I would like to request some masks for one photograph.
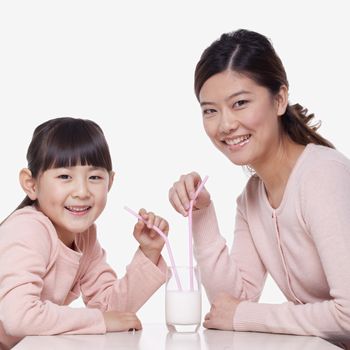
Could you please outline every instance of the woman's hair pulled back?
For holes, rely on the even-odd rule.
[[[259,85],[268,89],[272,95],[276,95],[280,90],[283,85],[289,87],[286,73],[282,63],[275,51],[270,41],[263,35],[256,32],[242,29],[233,32],[222,34],[220,38],[212,43],[202,54],[195,70],[195,79],[194,83],[195,93],[198,100],[201,88],[208,79],[214,75],[222,72],[226,70],[231,70],[244,75],[252,79]],[[311,124],[310,122],[314,117],[313,113],[308,115],[307,110],[298,104],[292,105],[288,105],[285,113],[281,118],[281,123],[282,131],[286,134],[295,142],[299,144],[305,145],[309,143],[313,143],[330,147],[334,147],[330,142],[316,132],[321,123]]]

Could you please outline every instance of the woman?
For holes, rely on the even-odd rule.
[[[229,253],[224,238],[220,236],[214,208],[207,190],[203,190],[196,200],[193,215],[193,227],[196,259],[201,270],[202,280],[212,306],[205,318],[204,327],[227,330],[268,332],[318,336],[343,344],[350,342],[350,161],[334,149],[333,145],[317,133],[317,127],[309,124],[314,115],[307,115],[307,110],[297,104],[292,106],[288,102],[288,80],[282,63],[268,39],[259,33],[246,30],[237,31],[223,35],[203,52],[195,70],[195,92],[202,109],[204,129],[216,147],[229,158],[232,163],[249,167],[253,173],[238,200],[233,247]],[[182,176],[169,191],[170,202],[179,213],[186,216],[190,201],[201,179],[198,173],[193,172]],[[257,302],[264,286],[267,273],[271,275],[289,302],[281,304],[263,304]]]

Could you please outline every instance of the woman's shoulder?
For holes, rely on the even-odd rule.
[[[332,176],[336,173],[341,172],[346,172],[350,173],[350,159],[338,150],[329,147],[313,144],[309,144],[304,152],[306,153],[302,161],[299,165],[299,173],[304,177],[316,173],[320,176],[325,176],[329,175]]]
[[[347,166],[350,166],[350,159],[341,152],[339,150],[321,145],[309,144],[306,148],[305,152],[306,152],[305,160],[308,162],[304,162],[304,165],[311,164],[322,164],[330,162],[336,162],[341,163]]]

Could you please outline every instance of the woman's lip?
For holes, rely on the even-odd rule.
[[[224,141],[225,146],[225,148],[226,146],[229,150],[234,151],[238,150],[242,148],[250,142],[251,137],[249,137],[249,138],[245,140],[240,143],[236,144],[232,144],[230,145],[225,142]]]
[[[229,137],[225,137],[222,141],[223,142],[230,146],[232,145],[236,145],[244,142],[245,140],[250,138],[251,136],[251,134],[245,134],[241,135],[233,136]]]

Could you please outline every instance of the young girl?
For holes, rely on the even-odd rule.
[[[146,226],[141,220],[134,226],[134,235],[140,246],[128,268],[125,277],[118,279],[115,273],[106,262],[105,254],[96,237],[96,227],[94,223],[105,207],[108,192],[113,182],[112,164],[108,146],[103,133],[99,126],[92,121],[72,118],[58,118],[47,121],[36,128],[27,153],[28,167],[20,171],[20,183],[27,196],[19,206],[0,226],[0,349],[10,348],[25,335],[81,334],[93,334],[142,328],[135,313],[164,282],[166,265],[160,254],[164,243],[161,237],[151,229],[153,224],[168,233],[168,225],[165,220],[141,209],[139,213],[147,222]],[[67,306],[81,294],[87,308],[71,308]]]
[[[245,30],[239,30],[232,33],[224,34],[203,52],[195,70],[195,92],[201,106],[205,131],[215,146],[234,164],[248,166],[255,174],[251,176],[242,194],[238,197],[234,242],[230,253],[223,237],[219,233],[214,207],[207,189],[200,193],[195,204],[196,210],[193,214],[193,226],[196,257],[201,270],[202,280],[212,305],[210,312],[205,317],[204,327],[230,330],[315,335],[350,346],[350,161],[316,132],[317,128],[309,124],[314,115],[307,115],[306,110],[299,105],[289,105],[288,100],[288,83],[284,67],[268,39],[259,33]],[[169,194],[171,203],[178,212],[186,216],[190,201],[201,179],[195,172],[181,177],[170,190]],[[271,275],[287,299],[287,304],[263,304],[257,302],[263,288],[267,272]]]

